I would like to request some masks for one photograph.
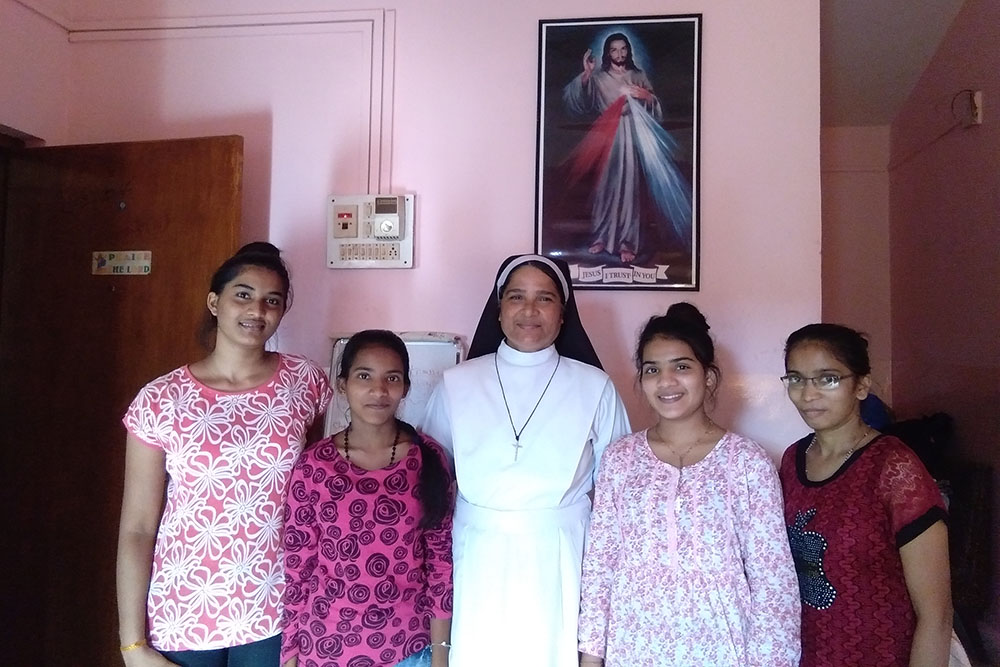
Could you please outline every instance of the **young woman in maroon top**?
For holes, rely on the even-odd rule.
[[[802,666],[878,665],[947,666],[952,619],[946,514],[940,491],[916,455],[901,440],[873,431],[860,417],[860,403],[868,394],[871,382],[867,342],[858,332],[838,324],[811,324],[791,334],[786,342],[784,382],[790,399],[813,432],[793,445],[783,455],[780,473],[785,502],[785,517],[802,596]]]

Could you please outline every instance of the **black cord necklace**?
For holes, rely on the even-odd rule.
[[[400,431],[398,420],[395,423],[395,432],[391,452],[390,460],[388,465],[394,464],[398,443],[399,445]],[[344,449],[345,459],[350,463],[349,444],[349,434],[352,428],[352,422],[350,422],[344,432]]]
[[[548,389],[557,371],[561,361],[561,356],[557,356],[557,361],[554,369],[535,405],[527,419],[519,430],[515,427],[501,378],[497,359],[497,355],[494,355],[495,368],[502,396],[514,437],[514,441],[512,444],[515,450],[515,462],[517,461],[519,449],[523,446],[519,444],[519,439],[538,408]]]

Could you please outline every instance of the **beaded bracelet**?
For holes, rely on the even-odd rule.
[[[144,646],[147,642],[146,638],[143,638],[131,644],[121,646],[120,649],[121,652],[128,652]]]

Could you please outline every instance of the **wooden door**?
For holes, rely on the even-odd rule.
[[[2,298],[0,302],[0,402],[4,415],[0,500],[3,561],[0,663],[31,665],[120,665],[115,597],[115,554],[122,485],[125,431],[119,421],[132,397],[146,381],[203,355],[196,341],[211,272],[236,249],[240,216],[242,165],[242,137],[215,137],[198,139],[30,149],[3,153],[4,202]],[[145,275],[92,275],[92,252],[150,251],[151,271]]]

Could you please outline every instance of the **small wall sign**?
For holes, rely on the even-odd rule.
[[[151,251],[136,251],[126,250],[124,251],[101,251],[92,253],[92,275],[148,275],[151,271]]]

